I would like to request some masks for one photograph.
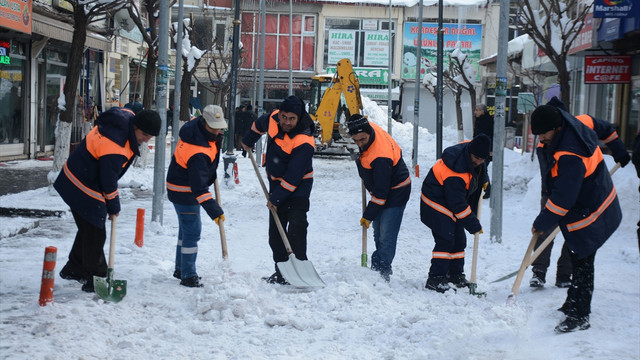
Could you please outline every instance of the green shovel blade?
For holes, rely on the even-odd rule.
[[[106,301],[115,302],[119,302],[126,296],[126,292],[127,280],[115,280],[111,279],[112,273],[112,269],[109,269],[108,272],[107,279],[95,276],[93,277],[95,291],[98,296],[102,299]]]

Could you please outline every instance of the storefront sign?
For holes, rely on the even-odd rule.
[[[31,34],[32,20],[32,0],[0,0],[0,27],[8,28],[25,33]]]
[[[355,60],[355,54],[356,32],[347,30],[329,30],[328,49],[328,64],[337,64],[342,58],[348,58],[353,64]]]
[[[577,34],[575,39],[572,43],[570,49],[568,50],[568,54],[572,54],[588,49],[592,48],[593,28],[593,14],[589,14],[585,17],[583,29]]]
[[[353,69],[356,74],[361,85],[388,85],[388,68],[373,68],[353,67]],[[325,70],[329,74],[335,74],[337,70],[335,67],[330,67]]]
[[[403,44],[402,79],[415,79],[416,69],[420,70],[420,78],[424,77],[424,73],[437,64],[437,35],[438,23],[422,23],[422,47],[421,63],[418,67],[415,62],[417,62],[418,32],[420,28],[416,22],[405,22],[404,27]],[[457,42],[460,41],[461,45],[461,51],[467,55],[467,60],[476,70],[477,77],[475,81],[479,80],[479,64],[482,40],[482,25],[476,24],[443,24],[443,32],[444,52],[443,69],[448,68],[449,62],[447,54],[455,50]]]
[[[634,15],[632,11],[633,7],[634,0],[594,0],[594,11],[593,13],[595,18],[622,18],[631,17]],[[638,2],[635,0],[636,6],[638,6]]]
[[[10,42],[8,41],[3,40],[1,41],[0,42],[0,64],[6,65],[10,65],[10,60],[11,60],[9,55],[10,51]]]
[[[366,31],[364,34],[364,57],[363,66],[388,66],[389,52],[389,33],[384,31]]]
[[[631,79],[631,56],[585,56],[585,78],[584,83],[587,84],[598,83],[602,84],[621,83],[630,83]]]

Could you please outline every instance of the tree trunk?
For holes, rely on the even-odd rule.
[[[570,101],[571,103],[570,84],[570,75],[566,63],[566,56],[560,56],[556,64],[555,64],[558,71],[558,79],[561,91],[561,100],[565,104],[567,112],[571,112]]]
[[[61,170],[69,155],[72,123],[75,111],[75,100],[81,73],[85,45],[88,20],[84,13],[84,6],[78,5],[74,7],[74,30],[72,40],[63,93],[65,101],[65,108],[61,109],[55,132],[54,158],[52,172],[57,174]],[[51,186],[55,180],[54,176],[47,177]]]
[[[190,88],[192,75],[188,70],[188,65],[185,58],[183,56],[182,63],[182,76],[180,85],[181,99],[180,97],[179,121],[189,121],[191,117],[190,108],[191,89]],[[193,69],[196,69],[195,65]]]
[[[155,97],[156,81],[157,55],[153,49],[150,49],[147,54],[147,65],[145,71],[144,87],[143,98],[143,109],[152,109]],[[157,108],[158,112],[162,106],[158,106]]]
[[[463,90],[462,87],[457,87],[455,91],[456,114],[457,121],[458,135],[458,142],[462,142],[464,140],[463,123],[461,104],[461,98]]]

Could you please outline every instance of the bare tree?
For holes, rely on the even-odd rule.
[[[60,107],[60,111],[55,132],[55,140],[53,168],[48,177],[49,183],[53,184],[60,170],[69,156],[72,122],[76,108],[75,101],[82,69],[82,63],[84,56],[87,33],[90,24],[106,20],[114,13],[129,4],[124,0],[106,2],[99,0],[68,0],[69,4],[73,7],[73,22],[74,28],[71,45],[65,83],[63,91],[65,108]],[[97,32],[102,32],[106,35],[111,31],[107,21],[105,26],[95,28]]]
[[[463,140],[463,116],[461,104],[461,98],[465,90],[469,93],[471,103],[471,119],[473,119],[473,111],[475,108],[476,100],[475,79],[476,71],[471,65],[467,56],[461,50],[460,42],[457,42],[455,50],[448,54],[449,58],[449,68],[444,76],[446,85],[452,89],[455,95],[457,123],[458,125],[459,140]]]
[[[562,100],[569,110],[570,102],[570,76],[567,61],[569,49],[576,38],[585,25],[585,18],[590,12],[593,3],[577,0],[555,0],[535,1],[539,6],[539,10],[532,7],[531,0],[519,0],[519,4],[522,10],[520,13],[519,22],[521,30],[528,34],[537,46],[544,51],[547,56],[557,69]]]

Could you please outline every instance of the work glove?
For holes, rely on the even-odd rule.
[[[223,214],[218,217],[214,219],[214,221],[219,227],[220,225],[220,221],[224,221],[225,219],[224,214]]]
[[[627,153],[624,154],[624,155],[619,158],[615,159],[614,160],[618,163],[620,163],[621,167],[625,167],[629,162],[631,159],[630,155]]]
[[[489,182],[485,182],[482,186],[483,190],[484,190],[486,191],[489,184]]]
[[[371,223],[372,222],[368,220],[363,217],[363,218],[360,219],[360,225],[366,227],[364,228],[368,229]]]
[[[483,234],[483,230],[481,229],[477,232],[479,234]]]

